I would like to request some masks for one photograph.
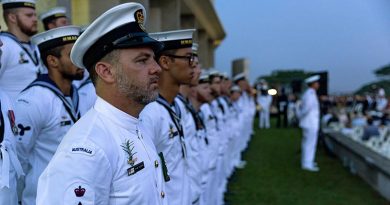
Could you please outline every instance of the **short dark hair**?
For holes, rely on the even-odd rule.
[[[164,56],[175,55],[177,51],[176,49],[172,49],[170,50],[164,50],[160,52],[155,54],[156,62],[158,62],[158,60],[159,60],[161,56],[166,55]],[[173,59],[174,61],[174,58],[170,58]]]
[[[87,68],[87,69],[89,73],[90,78],[94,86],[96,86],[97,78],[98,76],[95,69],[96,65],[99,61],[106,61],[112,64],[116,63],[114,62],[119,62],[119,53],[120,49],[115,49],[107,54],[101,59],[95,63],[89,68]]]
[[[49,21],[43,23],[44,27],[44,28],[46,31],[51,29],[50,28],[49,29],[48,24],[52,23],[56,23],[54,22],[58,19],[56,18],[54,19],[53,19]]]
[[[9,14],[16,14],[18,10],[18,8],[9,8],[11,9],[7,9],[3,10],[3,16],[4,20],[7,25],[10,23],[8,23],[9,21],[9,17],[8,19]]]
[[[41,60],[42,60],[44,65],[48,68],[47,57],[50,55],[54,56],[58,58],[62,57],[61,56],[61,51],[63,50],[64,46],[59,46],[57,47],[45,50],[40,51],[41,53]]]

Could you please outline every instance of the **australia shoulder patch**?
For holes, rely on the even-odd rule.
[[[93,156],[95,153],[95,147],[87,144],[77,143],[78,144],[73,144],[70,149],[70,152],[73,154],[83,154],[89,156]]]

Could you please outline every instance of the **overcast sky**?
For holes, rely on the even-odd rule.
[[[329,74],[329,86],[330,92],[345,92],[357,90],[362,84],[376,80],[373,70],[390,63],[390,0],[244,0],[240,1],[232,0],[215,0],[216,9],[227,35],[225,39],[216,51],[216,68],[230,73],[232,59],[245,57],[250,61],[250,75],[252,83],[259,75],[267,75],[277,69],[290,69],[299,68],[309,71],[320,71],[327,70]]]

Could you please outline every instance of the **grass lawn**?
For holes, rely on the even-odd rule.
[[[237,170],[229,184],[229,194],[226,195],[226,201],[232,205],[381,205],[390,204],[358,176],[351,175],[338,159],[329,157],[322,148],[317,149],[316,159],[321,170],[317,174],[300,170],[300,130],[292,128],[284,129],[279,129],[273,128],[266,130],[260,130],[256,128],[255,135],[252,139],[248,149],[243,157],[248,162],[246,167],[241,170]]]

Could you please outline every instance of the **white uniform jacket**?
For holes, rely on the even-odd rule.
[[[17,157],[15,144],[17,135],[17,129],[13,110],[12,105],[8,97],[4,92],[5,91],[0,90],[0,104],[1,108],[0,125],[0,205],[18,205],[17,186],[17,179],[24,174],[23,173],[21,166]]]
[[[219,134],[219,129],[216,116],[212,112],[210,104],[206,103],[200,107],[200,113],[199,113],[204,122],[206,129],[207,133],[208,145],[207,151],[208,149],[208,159],[207,159],[209,171],[211,170],[211,171],[215,169],[217,161],[220,137]]]
[[[41,68],[39,51],[37,46],[31,44],[25,43],[20,42],[13,34],[6,32],[0,32],[0,38],[4,45],[1,47],[2,53],[1,60],[2,64],[0,70],[0,86],[8,95],[13,102],[16,98],[19,93],[33,81],[37,78],[37,74],[39,73]]]
[[[190,103],[183,96],[179,95],[175,98],[176,103],[178,104],[181,111],[182,119],[183,124],[184,122],[184,132],[185,140],[187,147],[188,161],[192,163],[188,163],[189,168],[188,173],[191,179],[190,182],[191,183],[192,199],[191,198],[192,203],[196,203],[199,201],[202,190],[202,180],[205,175],[205,163],[204,154],[207,145],[205,143],[204,125],[198,120],[200,120],[198,116],[194,116],[196,112]],[[197,117],[197,119],[194,118]]]
[[[78,92],[80,100],[80,104],[79,107],[81,115],[84,115],[88,110],[92,108],[95,103],[97,97],[95,88],[91,80],[89,78],[84,81],[80,85],[78,88]]]
[[[320,115],[318,97],[317,99],[316,91],[312,88],[308,88],[305,92],[302,97],[302,102],[299,113],[299,117],[300,121],[299,124],[301,128],[312,129],[319,129],[319,121]]]
[[[19,95],[16,102],[16,114],[17,124],[19,131],[19,135],[17,145],[18,156],[22,164],[26,176],[24,181],[25,185],[22,196],[22,201],[24,205],[35,204],[38,179],[56,151],[58,146],[66,133],[74,123],[78,120],[80,115],[78,109],[78,95],[76,90],[73,86],[71,101],[67,99],[51,79],[46,75],[41,75],[23,91]]]
[[[139,120],[125,113],[98,97],[94,107],[72,127],[64,138],[52,160],[39,179],[38,189],[37,204],[42,205],[50,205],[54,204],[63,205],[75,204],[92,205],[167,205],[160,159],[150,138],[139,129]]]
[[[191,204],[191,200],[190,179],[188,173],[187,154],[186,145],[184,141],[184,136],[181,136],[180,129],[184,128],[180,118],[180,109],[177,107],[171,107],[171,111],[176,113],[169,112],[167,108],[159,102],[155,101],[147,105],[140,115],[141,122],[144,129],[149,132],[156,147],[158,153],[163,153],[166,163],[170,179],[166,184],[166,188],[169,199],[169,205],[184,205]],[[178,120],[176,123],[175,123],[170,115],[175,114]],[[161,99],[161,95],[157,100]],[[179,127],[175,124],[179,123]],[[168,102],[166,106],[169,107]],[[175,102],[174,105],[178,106]]]
[[[260,105],[263,110],[270,110],[270,109],[272,102],[272,96],[270,95],[263,95],[259,94],[257,97],[257,101],[259,105]]]

